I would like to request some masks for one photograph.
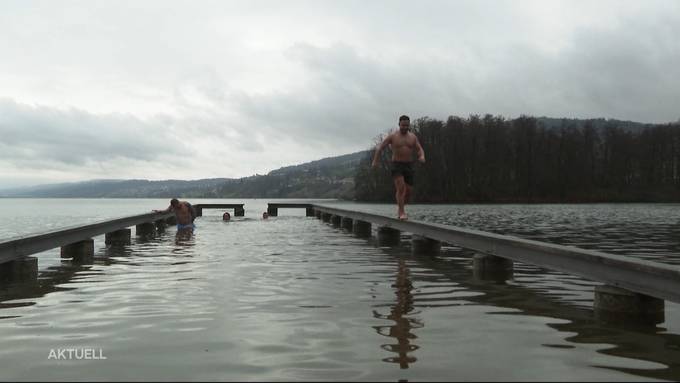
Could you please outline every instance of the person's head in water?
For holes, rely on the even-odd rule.
[[[177,208],[179,205],[179,200],[175,198],[173,198],[172,200],[171,198],[170,204],[173,208]]]
[[[230,214],[229,212],[225,212],[223,215],[223,220],[225,221],[229,221],[230,219]]]
[[[403,134],[407,134],[409,130],[410,124],[410,120],[408,116],[404,115],[403,115],[399,117],[399,125],[400,133]]]
[[[268,219],[269,215],[267,212],[263,212],[262,217],[264,219]]]

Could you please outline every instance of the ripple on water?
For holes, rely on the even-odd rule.
[[[38,291],[30,297],[14,296],[1,302],[17,306],[0,309],[0,332],[4,342],[0,359],[13,368],[2,370],[6,379],[79,379],[85,376],[105,379],[264,380],[445,380],[454,377],[473,380],[517,379],[546,380],[567,376],[576,380],[633,380],[643,378],[677,379],[678,332],[599,326],[589,313],[595,284],[579,278],[517,263],[513,279],[502,284],[473,281],[469,254],[454,245],[445,245],[441,256],[428,258],[411,256],[408,240],[396,248],[378,247],[373,240],[360,239],[312,218],[289,217],[222,223],[219,218],[205,216],[192,238],[176,238],[173,227],[153,240],[137,240],[123,249],[97,247],[96,263],[85,268],[55,261],[43,274]],[[570,213],[552,211],[550,207],[455,207],[433,216],[438,207],[422,207],[421,217],[441,222],[517,235],[524,234],[558,243],[624,253],[633,251],[651,259],[659,257],[670,263],[668,246],[678,246],[664,231],[663,222],[628,227],[641,232],[634,236],[621,236],[624,214],[607,212],[605,208],[579,209]],[[46,358],[51,347],[100,347],[108,358],[105,363],[60,363]],[[666,320],[677,318],[677,306],[669,305]],[[484,216],[496,208],[495,220]]]

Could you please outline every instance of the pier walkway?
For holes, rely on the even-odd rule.
[[[360,237],[371,237],[375,231],[379,244],[394,247],[402,242],[402,233],[410,233],[412,253],[432,256],[440,253],[442,242],[474,251],[472,259],[475,277],[484,280],[502,281],[512,278],[514,261],[571,274],[604,284],[595,288],[594,308],[596,313],[657,324],[664,318],[664,300],[680,303],[680,267],[623,256],[542,242],[441,224],[417,221],[404,221],[380,215],[308,203],[270,203],[267,210],[270,216],[277,217],[281,208],[304,208],[308,217],[313,216]],[[94,253],[93,237],[104,234],[106,245],[125,245],[130,243],[132,225],[137,236],[150,235],[163,230],[167,224],[175,224],[173,213],[149,213],[10,239],[0,243],[0,276],[11,279],[37,278],[37,258],[29,256],[60,246],[62,257],[80,261],[90,260]],[[235,216],[244,216],[244,204],[196,204],[197,215],[202,216],[203,209],[234,209]]]

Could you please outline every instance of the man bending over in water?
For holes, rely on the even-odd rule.
[[[187,229],[192,229],[195,227],[193,221],[195,220],[196,214],[194,209],[189,202],[183,201],[173,198],[170,202],[170,206],[164,210],[154,210],[154,212],[162,212],[166,213],[169,212],[174,211],[176,217],[178,230]]]
[[[398,218],[405,221],[407,218],[404,207],[409,202],[414,182],[413,165],[413,154],[415,150],[418,155],[418,159],[421,163],[425,163],[425,153],[415,134],[409,131],[410,125],[410,120],[408,116],[402,115],[399,119],[399,130],[389,134],[376,148],[372,163],[373,168],[378,167],[378,160],[382,151],[386,147],[390,145],[392,152],[391,167],[391,171],[396,191],[396,200],[398,207]]]

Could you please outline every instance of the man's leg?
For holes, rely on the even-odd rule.
[[[412,186],[406,183],[404,183],[405,196],[404,199],[404,205],[408,204],[410,201],[411,196],[412,192]]]
[[[403,203],[401,212],[399,216],[400,219],[407,219],[407,215],[405,211],[405,205],[409,203],[411,195],[411,186],[404,182],[403,189],[403,200],[402,198]]]
[[[413,171],[410,165],[403,173],[403,201],[404,207],[402,210],[403,214],[398,218],[403,219],[407,219],[407,216],[405,212],[405,205],[410,202],[411,195],[413,182]]]
[[[396,192],[395,196],[398,207],[398,214],[399,218],[405,215],[404,210],[405,185],[404,179],[402,175],[394,176],[394,181]]]

